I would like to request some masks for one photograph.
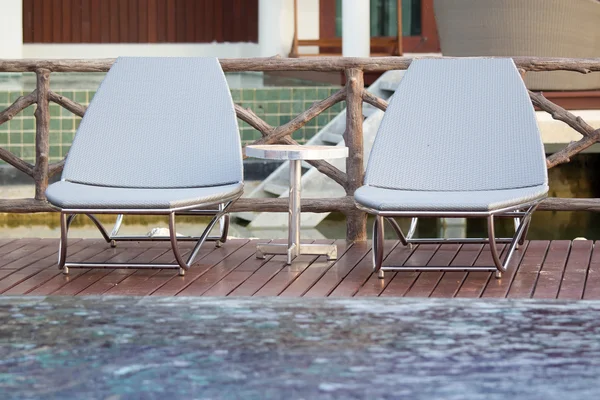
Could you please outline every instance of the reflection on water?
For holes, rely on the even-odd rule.
[[[600,156],[596,154],[585,154],[575,157],[571,163],[549,170],[550,190],[549,197],[563,197],[600,198],[599,174],[600,168]],[[594,212],[553,212],[539,211],[534,214],[528,238],[549,240],[558,239],[572,240],[577,237],[592,239],[600,238],[600,215]],[[0,214],[0,237],[59,237],[59,220],[57,214]],[[469,219],[465,225],[449,225],[437,219],[421,219],[416,233],[418,237],[447,237],[451,232],[470,237],[487,237],[487,230],[485,219]],[[337,239],[345,237],[346,231],[343,214],[333,213],[315,229],[302,229],[302,237],[308,239],[320,239],[324,238]],[[166,216],[126,216],[120,233],[130,235],[146,234],[156,227],[169,227]],[[239,223],[234,219],[229,236],[247,238],[287,238],[287,227],[276,229],[253,229]],[[180,216],[178,220],[177,229],[179,233],[187,235],[199,235],[210,220],[206,217]],[[81,216],[74,220],[70,237],[99,237],[97,230],[88,218]],[[511,236],[514,230],[512,219],[502,219],[497,222],[497,235]],[[101,215],[100,219],[110,231],[115,220],[114,216]],[[410,223],[409,219],[399,219],[401,227],[406,231]],[[395,234],[388,227],[385,237],[393,239]],[[372,218],[368,222],[368,237],[371,237]]]
[[[529,233],[528,239],[566,239],[571,240],[577,237],[596,238],[600,235],[600,226],[597,214],[584,212],[575,213],[569,212],[539,212],[534,215]],[[60,234],[58,214],[0,214],[0,237],[7,238],[41,237],[46,238],[58,238]],[[484,219],[467,220],[466,226],[461,224],[447,224],[438,219],[420,219],[415,237],[487,237],[487,229]],[[302,237],[306,239],[337,239],[345,237],[346,229],[343,215],[333,214],[326,219],[315,229],[302,229]],[[119,234],[128,235],[145,235],[156,227],[168,228],[168,222],[166,217],[132,215],[125,217]],[[274,239],[287,237],[287,226],[280,229],[252,229],[239,223],[234,219],[229,232],[230,237]],[[181,216],[177,226],[178,233],[185,235],[199,235],[210,220],[206,217],[191,217]],[[69,236],[80,238],[100,238],[99,234],[92,222],[84,216],[80,216],[73,221]],[[512,236],[514,231],[512,219],[500,219],[497,225],[497,235],[502,236]],[[107,229],[111,230],[116,217],[103,215],[99,217]],[[401,218],[397,219],[405,233],[409,229],[410,219]],[[388,225],[384,236],[389,239],[395,239],[392,229]],[[368,237],[371,237],[372,218],[368,218]]]

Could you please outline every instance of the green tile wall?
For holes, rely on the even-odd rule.
[[[266,88],[257,88],[231,89],[233,101],[252,110],[269,124],[275,126],[283,125],[300,113],[307,109],[316,101],[324,99],[337,91],[340,87],[270,87]],[[29,162],[34,162],[35,154],[35,121],[34,116],[35,104],[17,115],[10,121],[0,125],[0,146]],[[80,118],[54,103],[50,103],[50,162],[59,161],[67,154],[79,123]],[[346,106],[343,102],[335,105],[294,133],[293,138],[303,144],[312,137]],[[86,106],[96,92],[87,90],[62,91],[58,90],[56,92]],[[241,120],[238,120],[241,138],[243,145],[250,143],[260,137],[260,133]],[[0,92],[0,111],[5,109],[20,96],[30,92],[10,91],[12,92]]]
[[[278,126],[287,123],[297,115],[307,109],[316,101],[324,99],[337,91],[340,87],[294,87],[286,88],[275,87],[271,88],[249,89],[232,89],[231,91],[234,102],[251,109],[260,117],[272,126]],[[293,138],[303,144],[311,138],[345,107],[343,103],[339,103],[314,119],[293,134]],[[245,145],[261,137],[260,133],[243,121],[238,120],[242,142]]]

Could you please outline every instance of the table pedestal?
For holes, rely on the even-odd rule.
[[[256,257],[264,259],[266,255],[270,254],[281,255],[287,255],[287,264],[291,264],[293,259],[297,256],[302,254],[315,255],[326,255],[329,261],[337,258],[337,245],[315,244],[300,244],[300,227],[301,205],[301,160],[290,160],[290,178],[289,201],[289,235],[287,244],[259,244],[257,247]]]

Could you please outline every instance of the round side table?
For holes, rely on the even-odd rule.
[[[330,261],[337,258],[337,249],[336,245],[314,244],[300,244],[301,189],[301,160],[316,160],[340,158],[348,157],[348,148],[341,146],[312,146],[290,145],[250,145],[245,148],[246,156],[265,159],[290,160],[290,176],[288,244],[257,244],[257,258],[265,258],[266,254],[287,255],[287,263],[290,264],[295,257],[302,254],[317,255],[326,255]]]

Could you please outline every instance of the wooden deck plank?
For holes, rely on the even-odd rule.
[[[530,243],[523,257],[523,259],[515,276],[506,297],[511,298],[529,298],[533,295],[539,274],[547,254],[550,243],[549,241],[535,241]]]
[[[10,261],[2,265],[2,269],[7,270],[17,270],[21,268],[25,265],[29,265],[37,261],[47,257],[51,254],[58,252],[58,245],[57,241],[49,239],[41,239],[37,242],[31,243],[17,250],[9,256],[8,256],[2,261]],[[75,239],[70,243],[72,244],[80,240]]]
[[[155,295],[250,296],[325,297],[371,296],[525,298],[600,299],[600,252],[591,241],[529,241],[516,253],[508,270],[499,281],[493,278],[492,273],[484,272],[388,271],[382,281],[372,274],[370,247],[366,241],[347,246],[345,240],[338,240],[338,260],[331,262],[317,256],[301,256],[290,266],[285,265],[285,256],[269,256],[262,261],[254,257],[257,240],[249,241],[245,239],[229,241],[219,250],[209,244],[201,249],[198,261],[182,280],[177,271],[168,269],[72,269],[66,277],[55,267],[59,242],[55,239],[0,239],[0,293],[7,295],[117,295],[134,296]],[[432,245],[415,246],[414,251],[387,240],[385,264],[453,266],[492,265],[490,251],[483,246],[474,244],[436,246]],[[74,239],[69,245],[69,259],[73,261],[153,262],[168,263],[175,261],[169,245],[163,242],[121,242],[115,250],[99,239]],[[189,252],[194,244],[182,242],[182,253]]]
[[[373,273],[372,248],[363,259],[357,264],[354,267],[329,295],[332,297],[350,297],[356,295],[362,286],[367,283],[371,276],[377,275]],[[393,250],[397,247],[399,242],[397,241],[392,242],[386,241],[384,248],[384,262],[387,261],[393,263],[389,257]]]
[[[303,296],[338,260],[329,261],[323,260],[319,260],[314,262],[306,269],[278,295],[285,297],[298,297]],[[342,239],[335,242],[338,248],[338,259],[342,257],[351,247],[347,242],[348,241]]]
[[[18,266],[13,265],[16,261],[18,265],[23,263],[28,264],[30,259],[35,252],[39,251],[42,247],[46,247],[54,245],[58,249],[58,241],[50,239],[25,239],[22,244],[19,240],[19,242],[5,246],[7,252],[0,257],[0,269],[18,269]],[[37,260],[32,260],[33,262]]]
[[[264,263],[258,268],[241,284],[234,289],[230,294],[232,296],[252,296],[257,292],[278,273],[278,272],[287,267],[287,256],[281,255],[275,255],[268,261]],[[301,255],[292,262],[297,265],[303,265],[306,263],[311,263],[316,257],[305,255]],[[287,241],[282,239],[274,240],[274,243],[286,243]],[[313,240],[303,240],[302,243],[313,243]]]
[[[600,299],[600,244],[597,240],[594,244],[594,248],[592,254],[588,271],[584,294],[583,298],[586,300],[596,300]]]
[[[377,274],[371,272],[371,275],[367,281],[358,291],[354,296],[361,297],[366,297],[379,296],[397,273],[394,271],[385,272],[384,279],[380,279]],[[386,241],[386,246],[383,248],[392,250],[384,259],[384,265],[395,265],[399,266],[404,264],[416,248],[416,247],[405,246],[400,243],[393,247]]]
[[[366,256],[370,249],[370,242],[357,242],[350,247],[343,256],[338,259],[304,295],[306,297],[324,297],[328,296],[354,267],[358,263]]]
[[[203,294],[218,282],[250,258],[256,259],[255,255],[257,243],[256,239],[248,242],[243,246],[232,254],[217,264],[187,287],[177,294],[181,296],[199,296]]]
[[[175,296],[184,289],[222,260],[228,257],[248,242],[248,239],[237,239],[233,240],[229,240],[223,244],[221,248],[215,248],[205,257],[197,262],[186,272],[185,276],[176,275],[171,277],[167,276],[161,276],[161,280],[158,282],[158,288],[149,295],[155,296]]]
[[[215,285],[202,295],[206,296],[226,296],[230,294],[261,268],[272,260],[274,256],[272,255],[267,255],[264,259],[260,259],[253,256],[247,259],[228,274]],[[262,242],[281,243],[287,243],[287,240],[281,239],[266,241]],[[258,240],[255,244],[259,244]]]
[[[460,288],[467,275],[467,272],[461,271],[445,271],[442,276],[436,287],[431,294],[430,297],[454,297]],[[450,266],[457,267],[463,267],[467,268],[473,265],[479,256],[484,246],[480,244],[462,244],[455,258],[450,264]]]
[[[139,270],[127,277],[116,286],[108,291],[106,295],[141,296],[149,295],[158,289],[167,282],[178,275],[178,269],[159,269],[157,270]],[[211,253],[215,248],[214,244],[210,243],[202,247],[194,263],[199,262]],[[152,262],[159,263],[175,263],[175,258],[170,248],[167,252],[157,258]],[[193,247],[191,245],[188,249],[181,252],[184,259],[188,256]]]
[[[265,259],[259,259],[254,256],[252,256],[247,259],[234,270],[228,274],[203,294],[203,296],[227,296],[242,284],[260,268],[271,260],[274,256],[270,255],[265,257]]]
[[[584,291],[587,273],[590,263],[590,259],[592,254],[593,242],[589,240],[577,240],[572,242],[571,251],[565,269],[557,299],[582,299]]]
[[[253,295],[258,296],[278,296],[299,276],[311,266],[317,263],[317,269],[319,269],[319,265],[333,265],[335,260],[328,261],[326,257],[322,256],[318,257],[314,257],[310,263],[292,263],[292,265],[287,266],[282,269],[276,274],[258,291]],[[345,242],[345,240],[341,240],[337,243],[332,240],[318,240],[314,243],[321,244],[334,244],[339,245],[339,242]],[[344,253],[338,248],[338,256],[340,256]]]
[[[28,251],[21,251],[22,248],[33,243],[37,243],[39,239],[35,238],[27,238],[13,241],[8,243],[0,249],[0,267],[1,267],[10,262],[26,255]]]
[[[380,295],[381,297],[404,296],[406,293],[412,286],[421,273],[418,271],[398,271]],[[432,258],[439,247],[437,244],[419,244],[415,250],[404,264],[404,266],[411,266],[416,268],[420,266],[425,266]]]
[[[228,294],[230,296],[251,296],[255,293],[278,272],[286,266],[287,257],[282,255],[274,255],[267,261],[261,264],[254,273],[250,274],[245,280]],[[294,262],[309,262],[313,257],[304,255],[298,257]]]
[[[55,253],[51,254],[50,257],[46,258],[35,263],[37,268],[40,268],[38,272],[30,276],[16,285],[5,291],[4,294],[11,295],[23,295],[32,291],[45,284],[45,283],[59,275],[63,275],[61,271],[59,271],[57,267],[58,247]],[[89,249],[90,244],[87,242],[82,240],[69,246],[70,253],[70,257],[74,258]],[[105,242],[102,243],[106,246]]]
[[[54,295],[75,295],[84,290],[113,271],[111,269],[99,268],[83,268],[78,274],[73,276],[69,281],[62,286],[50,294]],[[81,261],[101,263],[105,262],[122,263],[128,262],[133,259],[146,250],[146,247],[140,246],[135,242],[129,242],[113,248],[109,248],[86,259]],[[73,270],[81,270],[78,268],[72,268],[71,271],[76,272]]]
[[[49,279],[49,280],[28,292],[28,294],[35,295],[49,295],[80,275],[87,271],[84,269],[72,269],[68,275],[64,275],[56,267],[55,271],[58,273]],[[104,240],[96,239],[84,239],[81,243],[84,249],[76,253],[72,253],[72,247],[69,248],[69,259],[74,262],[81,262],[85,261],[89,258],[103,252],[108,248],[108,244]]]
[[[455,296],[458,298],[477,298],[481,296],[484,290],[493,274],[492,272],[478,271],[469,271]],[[492,266],[494,265],[489,244],[485,244],[473,266]],[[505,245],[497,245],[498,252],[502,255]]]
[[[481,296],[483,298],[504,298],[506,297],[519,268],[522,259],[529,245],[527,240],[520,248],[516,250],[507,268],[507,271],[503,273],[500,279],[493,277],[490,278]],[[504,259],[505,253],[503,252],[500,259]],[[508,246],[504,248],[506,252]]]
[[[5,265],[5,269],[2,272],[4,276],[0,280],[0,294],[4,292],[24,281],[36,275],[39,271],[56,264],[58,247],[55,240],[40,240],[40,247],[36,250],[30,248],[30,254]],[[79,240],[73,241],[75,247]]]
[[[146,269],[144,270],[138,270],[134,273],[128,276],[117,285],[106,292],[107,295],[142,296],[149,295],[158,289],[167,282],[179,274],[177,269]],[[168,250],[157,258],[152,261],[154,263],[176,263],[174,256],[169,244]],[[199,262],[211,253],[216,247],[212,244],[206,244],[201,249],[196,258],[195,263]],[[193,247],[193,243],[188,243],[187,249],[181,248],[181,253],[184,259],[188,256]]]
[[[175,269],[133,269],[123,268],[121,269],[114,269],[108,274],[78,294],[81,295],[104,294],[109,295],[121,295],[120,290],[124,284],[131,284],[132,282],[143,282],[162,271],[169,271],[171,276],[179,271]],[[174,255],[172,251],[170,242],[155,242],[155,246],[144,246],[146,250],[128,262],[151,263],[175,263]],[[179,243],[180,252],[184,258],[188,255],[193,246],[193,242]],[[203,248],[198,255],[197,260],[206,255],[207,251]],[[150,244],[153,242],[146,242],[143,244]]]
[[[82,296],[87,295],[99,295],[103,294],[112,295],[120,295],[119,291],[114,289],[121,289],[121,284],[126,280],[133,275],[137,275],[140,280],[149,275],[156,274],[158,270],[144,269],[138,269],[120,268],[111,270],[108,274],[103,277],[77,294]],[[135,263],[142,263],[161,262],[155,260],[168,253],[163,262],[173,262],[174,257],[167,247],[159,247],[157,248],[150,248],[145,250],[140,254],[128,262]]]
[[[443,271],[423,271],[419,276],[413,285],[405,295],[405,297],[429,297],[443,276]],[[427,266],[445,267],[449,266],[456,256],[460,248],[460,244],[442,244],[427,264]]]
[[[15,242],[18,239],[10,238],[0,238],[0,256],[6,253],[6,250],[2,249],[6,246],[10,244]]]
[[[551,242],[545,259],[540,271],[533,295],[533,298],[555,299],[558,294],[567,260],[571,249],[571,242],[567,240],[556,240]]]

